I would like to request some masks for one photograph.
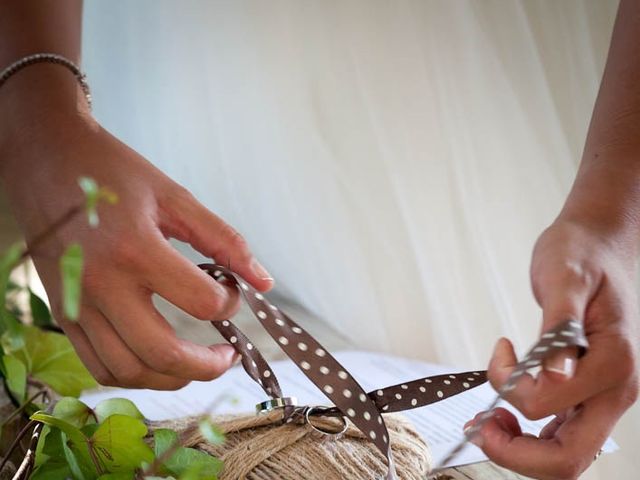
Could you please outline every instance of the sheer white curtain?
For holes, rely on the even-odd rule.
[[[94,91],[96,116],[114,133],[137,149],[243,233],[278,282],[278,289],[329,322],[360,346],[460,366],[485,365],[496,338],[507,334],[522,350],[536,339],[541,317],[530,293],[527,268],[536,236],[557,215],[575,173],[603,67],[617,1],[474,1],[182,1],[86,2],[84,60]],[[631,437],[639,416],[635,411],[618,437],[628,453],[600,460],[588,478],[629,478]]]

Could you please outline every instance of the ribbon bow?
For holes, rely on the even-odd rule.
[[[389,434],[382,414],[407,410],[435,403],[481,385],[487,381],[486,371],[472,371],[427,377],[367,392],[363,389],[352,375],[321,345],[299,325],[252,287],[241,277],[229,269],[217,264],[202,264],[198,265],[216,280],[227,279],[235,283],[254,315],[287,356],[293,361],[307,378],[321,390],[334,403],[334,407],[307,407],[303,410],[292,404],[282,404],[284,421],[290,422],[304,414],[308,423],[310,414],[347,418],[370,440],[387,459],[388,469],[386,480],[397,479],[389,439]],[[551,331],[544,333],[539,341],[518,364],[488,410],[493,409],[501,397],[515,386],[518,379],[530,369],[540,366],[545,358],[560,349],[576,345],[583,353],[588,345],[581,324],[574,320],[568,320]],[[249,376],[274,400],[283,400],[282,391],[275,374],[255,345],[229,320],[210,322],[241,356],[242,365]],[[490,413],[485,413],[472,428],[467,431],[466,436],[441,464],[447,463],[456,456],[471,436],[479,430],[490,417]]]

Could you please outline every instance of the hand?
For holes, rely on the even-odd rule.
[[[189,243],[204,255],[231,267],[261,292],[270,289],[274,281],[254,258],[242,237],[228,225],[201,205],[192,195],[98,125],[86,115],[50,115],[39,111],[38,116],[11,135],[3,150],[2,169],[5,186],[16,216],[22,226],[28,242],[71,207],[84,201],[76,180],[85,174],[118,194],[118,205],[99,207],[100,224],[96,229],[88,228],[86,216],[79,216],[34,253],[35,264],[45,286],[56,318],[71,340],[83,362],[101,384],[158,389],[177,389],[194,380],[210,380],[224,373],[237,358],[231,345],[200,346],[177,338],[172,328],[152,304],[152,293],[158,294],[198,319],[217,320],[230,317],[238,308],[237,291],[215,281],[175,250],[166,239],[172,237]],[[58,259],[69,242],[81,242],[85,256],[81,312],[78,323],[65,320],[62,314]]]
[[[590,464],[623,413],[636,401],[638,394],[638,377],[636,359],[638,340],[637,327],[638,315],[635,278],[636,256],[605,232],[559,219],[541,235],[534,249],[531,272],[533,292],[543,311],[542,333],[570,318],[583,321],[590,347],[586,355],[577,360],[575,351],[566,349],[547,361],[537,378],[527,375],[521,378],[515,390],[508,393],[506,399],[529,419],[539,419],[552,415],[556,416],[543,430],[538,437],[523,435],[516,418],[505,409],[496,409],[492,417],[473,439],[491,460],[504,467],[533,478],[563,480],[576,479]],[[497,343],[489,368],[489,380],[496,390],[506,382],[517,361],[512,344],[504,338]]]

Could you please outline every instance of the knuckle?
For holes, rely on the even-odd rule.
[[[127,368],[122,370],[117,373],[117,377],[118,383],[123,386],[130,387],[137,387],[141,386],[144,382],[148,372],[141,363],[137,363],[132,365],[128,365]]]
[[[624,384],[630,384],[637,383],[637,355],[636,348],[628,337],[623,334],[618,334],[611,345],[615,348],[615,360],[616,368],[609,372],[611,383]]]
[[[114,264],[115,266],[125,268],[130,268],[140,263],[141,253],[137,243],[131,238],[126,238],[122,236],[114,240],[110,250],[110,259]]]
[[[178,184],[174,184],[167,194],[165,196],[165,201],[172,204],[181,205],[192,202],[196,200],[192,193],[186,188]]]
[[[223,224],[220,234],[236,257],[248,258],[249,254],[249,250],[247,242],[241,234],[228,224]]]
[[[160,347],[152,348],[148,353],[148,358],[147,365],[157,372],[165,374],[171,373],[175,369],[176,365],[181,365],[184,360],[184,356],[182,350],[177,343],[167,345],[163,345]]]
[[[98,383],[103,386],[111,386],[109,387],[117,386],[117,383],[114,377],[107,371],[103,369],[90,369],[91,374]]]
[[[208,294],[197,300],[199,301],[193,303],[191,307],[191,312],[194,317],[201,320],[215,320],[223,308],[223,302],[218,294],[214,293],[215,294]]]

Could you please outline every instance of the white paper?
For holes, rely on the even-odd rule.
[[[205,413],[240,413],[255,412],[255,405],[268,398],[239,365],[214,382],[193,382],[180,390],[171,392],[145,390],[109,389],[84,394],[81,400],[93,407],[103,399],[118,397],[131,399],[148,419],[162,420]],[[402,413],[415,427],[431,448],[435,464],[439,463],[462,438],[462,428],[465,423],[490,405],[495,397],[495,393],[488,383],[474,389],[437,403]],[[369,391],[428,376],[456,372],[452,368],[379,354],[359,351],[344,351],[334,355],[365,389]],[[326,405],[331,404],[323,393],[312,384],[290,360],[284,360],[270,363],[280,383],[284,396],[296,396],[300,405]],[[461,453],[448,466],[456,466],[483,461],[487,459],[480,449],[468,443]],[[530,421],[515,411],[524,432],[537,434],[549,420]],[[607,453],[616,450],[618,445],[610,438],[602,449]]]

